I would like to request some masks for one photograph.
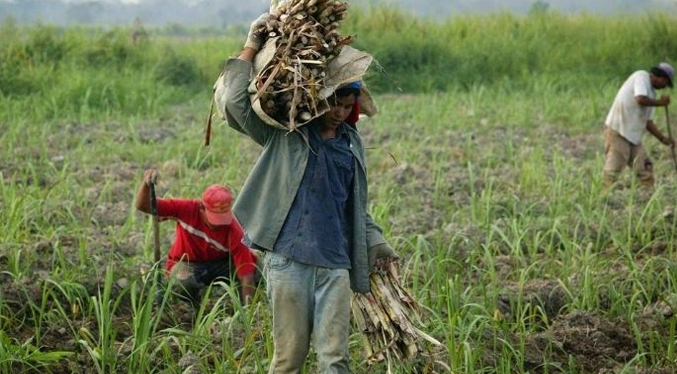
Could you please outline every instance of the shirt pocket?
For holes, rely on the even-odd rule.
[[[353,155],[349,150],[342,151],[344,150],[335,152],[332,158],[334,163],[339,170],[339,172],[345,175],[351,175],[354,167]]]

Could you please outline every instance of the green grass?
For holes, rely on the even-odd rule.
[[[602,190],[602,121],[621,81],[634,69],[645,68],[670,54],[674,20],[660,16],[613,18],[543,14],[522,18],[504,14],[459,18],[436,24],[384,9],[369,9],[345,25],[359,34],[358,46],[372,51],[388,73],[370,75],[380,109],[378,117],[358,123],[366,143],[370,182],[370,211],[401,256],[401,278],[424,308],[423,329],[445,344],[413,363],[395,363],[394,372],[445,372],[445,367],[459,373],[597,373],[601,367],[623,372],[674,367],[676,318],[669,310],[676,307],[675,215],[667,214],[677,196],[668,150],[649,137],[645,143],[655,164],[657,183],[653,196],[641,190],[627,172],[622,182],[628,186],[610,195]],[[164,296],[160,307],[152,308],[157,288],[153,281],[151,223],[133,210],[132,201],[145,168],[160,169],[160,196],[198,196],[209,183],[224,183],[239,191],[261,149],[223,124],[216,124],[212,147],[201,146],[212,82],[227,57],[236,53],[241,35],[172,38],[159,33],[143,46],[131,45],[125,30],[57,29],[41,25],[24,29],[6,22],[0,29],[0,276],[0,372],[76,372],[85,367],[100,373],[182,373],[179,361],[191,351],[203,371],[222,373],[263,373],[272,354],[271,319],[262,289],[251,306],[240,306],[235,290],[224,284],[215,285],[190,327],[181,307]],[[354,334],[350,346],[354,372],[384,372],[384,365],[367,369],[358,335]],[[163,248],[169,247],[172,225],[161,224]],[[657,121],[662,130],[666,126],[659,109]],[[599,351],[584,351],[591,340]]]

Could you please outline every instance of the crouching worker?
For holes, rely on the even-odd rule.
[[[328,100],[329,112],[292,133],[265,124],[253,111],[247,90],[252,76],[253,60],[262,42],[261,36],[252,31],[240,56],[228,61],[225,69],[226,93],[225,111],[228,125],[264,147],[259,159],[250,174],[234,207],[234,212],[245,229],[247,243],[254,248],[264,250],[264,264],[268,296],[272,310],[274,351],[269,370],[270,374],[300,374],[312,343],[317,357],[319,373],[349,374],[348,346],[350,331],[350,313],[351,291],[366,293],[370,291],[369,273],[373,265],[385,265],[398,257],[386,242],[379,228],[367,211],[367,176],[362,139],[356,129],[346,123],[360,94],[360,85],[348,84],[339,88]],[[260,18],[251,26],[256,31],[266,18]]]
[[[215,281],[229,282],[237,277],[240,287],[240,295],[243,302],[250,302],[255,290],[256,255],[242,243],[243,229],[231,213],[232,194],[226,187],[219,185],[212,185],[205,190],[201,200],[193,199],[157,199],[157,208],[159,220],[176,220],[175,240],[167,259],[167,269],[170,275],[175,278],[173,291],[193,305],[199,305],[203,288]],[[156,170],[146,170],[135,203],[137,210],[151,214],[150,185],[157,177]]]

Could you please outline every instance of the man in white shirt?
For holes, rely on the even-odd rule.
[[[632,167],[643,186],[653,186],[654,180],[652,163],[642,145],[643,134],[647,131],[664,144],[674,147],[675,143],[673,139],[664,135],[653,122],[654,107],[668,106],[671,98],[667,95],[662,95],[660,99],[656,99],[656,89],[662,89],[668,86],[673,87],[674,70],[672,66],[663,62],[652,68],[649,72],[642,70],[634,72],[624,83],[616,95],[614,102],[605,120],[605,153],[606,159],[604,167],[605,186],[610,187],[617,179],[619,174],[625,166]]]

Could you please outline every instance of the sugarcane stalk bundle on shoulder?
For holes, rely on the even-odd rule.
[[[267,36],[267,47],[262,48],[264,53],[257,56],[258,60],[268,60],[264,67],[256,74],[255,81],[256,95],[253,102],[259,100],[258,105],[266,115],[291,130],[323,114],[328,108],[319,92],[324,89],[328,62],[340,53],[343,46],[351,43],[354,37],[342,37],[339,32],[340,21],[345,17],[348,8],[347,4],[337,0],[288,0],[278,5],[270,14],[267,22],[259,32]],[[265,51],[273,49],[272,59]]]
[[[413,360],[425,351],[424,340],[441,347],[439,342],[415,326],[421,326],[420,315],[420,306],[406,289],[400,284],[397,269],[395,263],[390,263],[385,271],[373,271],[370,275],[371,294],[365,294],[355,293],[351,305],[352,313],[355,327],[363,334],[363,340],[367,362],[372,363],[388,360],[389,367],[392,360],[403,361]]]
[[[337,0],[287,0],[279,4],[272,0],[270,13],[261,16],[266,22],[253,23],[254,33],[262,37],[253,62],[253,77],[248,88],[252,110],[265,123],[276,128],[293,131],[330,111],[327,99],[340,87],[354,81],[362,81],[360,92],[360,113],[370,117],[379,112],[363,79],[373,60],[372,56],[349,45],[355,38],[351,36],[342,36],[339,31],[340,22],[347,16],[348,4]],[[215,107],[221,118],[226,120],[225,109],[227,84],[223,70],[213,86],[214,95],[208,119],[205,144],[209,144],[212,117]]]

